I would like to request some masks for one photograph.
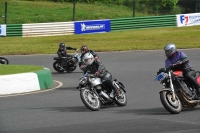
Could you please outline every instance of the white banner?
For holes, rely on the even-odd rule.
[[[179,27],[185,26],[189,26],[200,25],[200,13],[193,13],[191,14],[184,14],[176,15],[177,25]]]
[[[6,36],[6,25],[0,25],[0,36]]]

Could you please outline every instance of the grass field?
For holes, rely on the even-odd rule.
[[[39,66],[27,65],[14,65],[10,64],[8,65],[0,65],[0,75],[16,74],[19,73],[34,72],[41,70],[45,69],[44,68],[43,66]]]
[[[144,50],[163,49],[164,45],[168,43],[175,43],[178,48],[200,48],[200,26],[192,26],[188,27],[156,28],[148,29],[134,30],[130,30],[114,32],[105,33],[97,34],[72,35],[57,36],[43,37],[30,37],[26,38],[16,37],[12,37],[0,38],[1,49],[0,50],[0,55],[14,55],[37,54],[55,54],[58,48],[59,43],[62,42],[66,43],[66,45],[77,48],[79,49],[83,44],[87,45],[91,49],[95,50],[96,52],[107,51],[115,51],[138,50]],[[74,52],[73,50],[68,52]]]
[[[73,19],[73,3],[63,2],[64,3],[57,2],[35,1],[13,0],[0,0],[0,17],[4,15],[5,11],[5,2],[7,2],[7,24],[18,24],[33,23],[54,22],[61,22],[72,21]],[[75,12],[74,21],[83,20],[93,20],[104,19],[121,18],[132,17],[133,13],[132,9],[124,6],[120,6],[114,5],[104,4],[97,2],[95,4],[77,3],[75,7],[76,8]],[[137,12],[135,16],[147,16],[148,14],[143,13],[139,13]],[[0,24],[4,24],[4,19],[0,18]]]

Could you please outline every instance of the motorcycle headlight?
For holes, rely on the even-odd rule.
[[[97,85],[99,86],[96,86],[96,89],[101,89],[101,86]]]

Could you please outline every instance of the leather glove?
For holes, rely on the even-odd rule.
[[[172,68],[176,65],[173,64],[169,64],[169,68]]]
[[[97,77],[100,75],[100,71],[97,71],[95,74],[96,78]]]
[[[95,57],[95,60],[98,60],[98,57]]]

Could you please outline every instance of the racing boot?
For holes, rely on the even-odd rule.
[[[195,100],[200,100],[200,87],[196,89],[197,93]]]

